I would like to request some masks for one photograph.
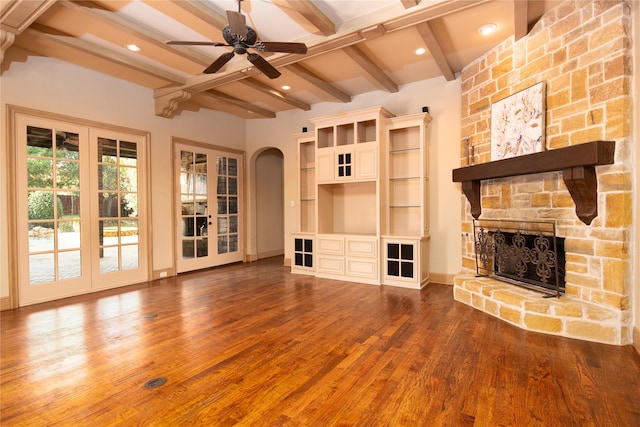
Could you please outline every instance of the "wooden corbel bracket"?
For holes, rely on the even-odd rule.
[[[597,179],[595,166],[614,164],[615,141],[595,141],[573,146],[552,150],[460,168],[453,170],[453,182],[462,182],[462,190],[470,203],[472,216],[477,219],[481,213],[481,180],[555,171],[563,171],[563,179],[576,206],[576,213],[582,222],[588,226],[597,215]]]
[[[155,114],[162,117],[169,118],[174,117],[179,104],[188,100],[191,98],[191,93],[183,89],[169,88],[164,88],[160,89],[156,89],[154,94],[155,104]]]

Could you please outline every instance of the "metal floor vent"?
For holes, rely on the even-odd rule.
[[[162,386],[167,382],[167,378],[165,377],[157,377],[147,381],[144,385],[144,388],[149,389],[153,389],[158,388]]]

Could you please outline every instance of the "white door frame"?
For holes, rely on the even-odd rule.
[[[206,268],[244,260],[246,248],[246,224],[245,167],[245,155],[244,151],[216,145],[199,142],[177,137],[172,137],[171,160],[173,177],[172,182],[172,192],[173,242],[174,264],[176,273],[180,273],[198,269]],[[239,250],[237,254],[218,255],[215,251],[216,245],[215,232],[217,225],[215,221],[215,214],[212,214],[210,230],[208,235],[209,247],[209,254],[204,263],[190,260],[184,261],[180,259],[181,251],[178,245],[182,244],[181,235],[182,220],[181,215],[181,196],[179,183],[180,173],[177,166],[180,160],[179,151],[183,149],[189,151],[203,150],[210,154],[234,157],[238,158],[238,204],[238,216]],[[208,185],[214,192],[209,195],[215,199],[215,183],[212,179],[215,175],[215,168],[208,167]],[[209,212],[215,212],[215,203],[210,203]]]

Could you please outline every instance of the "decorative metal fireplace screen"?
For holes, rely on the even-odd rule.
[[[550,296],[559,296],[564,292],[565,274],[564,238],[556,237],[555,223],[539,221],[491,220],[474,220],[473,225],[476,260],[476,271],[479,276],[488,276],[520,286],[542,292]]]

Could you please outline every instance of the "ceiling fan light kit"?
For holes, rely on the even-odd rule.
[[[202,72],[205,74],[211,74],[218,71],[236,55],[247,54],[247,60],[268,77],[272,79],[279,77],[282,74],[265,59],[257,53],[248,52],[248,48],[263,52],[273,52],[303,54],[307,54],[307,47],[304,43],[286,42],[275,42],[259,41],[256,31],[252,28],[246,25],[246,18],[241,12],[241,0],[238,0],[238,12],[227,10],[226,12],[228,23],[222,30],[222,36],[226,43],[216,42],[174,41],[168,41],[167,44],[174,45],[229,46],[234,50],[222,54],[210,65]]]

